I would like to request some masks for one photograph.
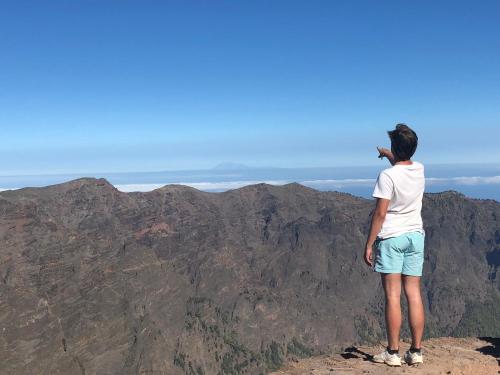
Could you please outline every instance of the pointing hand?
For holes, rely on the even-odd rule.
[[[385,157],[389,158],[391,155],[392,157],[392,153],[389,149],[381,147],[377,147],[379,154],[378,158],[383,159]]]

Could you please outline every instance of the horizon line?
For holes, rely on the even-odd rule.
[[[107,174],[111,175],[126,174],[154,173],[177,172],[210,171],[218,172],[225,171],[235,171],[272,169],[287,170],[314,169],[355,168],[373,168],[384,167],[384,166],[372,164],[356,165],[321,166],[291,167],[265,166],[250,166],[242,164],[240,168],[218,168],[219,164],[210,168],[180,169],[146,170],[114,171],[97,172],[60,172],[38,173],[0,174],[0,178],[19,177],[32,177],[67,176],[91,177],[92,175]],[[475,162],[449,163],[423,163],[424,165],[429,166],[500,166],[500,162],[490,162],[481,163]],[[383,164],[386,166],[389,164]]]

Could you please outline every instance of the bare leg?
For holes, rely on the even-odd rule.
[[[414,276],[403,275],[403,282],[405,294],[408,302],[408,316],[412,337],[412,347],[418,349],[420,348],[424,329],[424,309],[421,296],[420,287],[420,277]]]
[[[401,274],[397,273],[398,274],[381,274],[383,286],[385,291],[386,305],[385,314],[388,345],[391,350],[395,350],[399,349],[399,337],[402,318],[401,313],[400,299],[401,291]]]

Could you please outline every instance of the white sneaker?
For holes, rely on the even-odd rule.
[[[406,350],[404,357],[404,361],[409,365],[411,365],[423,363],[423,357],[422,353],[413,352],[413,353],[408,350],[407,352]]]
[[[384,363],[390,366],[401,366],[401,359],[399,355],[400,354],[389,354],[387,350],[385,350],[385,351],[379,354],[373,356],[373,361],[377,363]]]

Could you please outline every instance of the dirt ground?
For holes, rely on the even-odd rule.
[[[319,356],[288,363],[281,369],[271,375],[314,375],[337,374],[429,374],[449,374],[456,375],[461,374],[485,375],[500,374],[500,339],[482,338],[438,338],[427,340],[423,344],[424,363],[415,367],[404,364],[400,367],[390,367],[384,364],[378,364],[371,361],[371,357],[384,349],[382,344],[373,347],[363,346],[347,348],[343,353]],[[408,349],[409,344],[402,342],[400,350],[401,355]]]

